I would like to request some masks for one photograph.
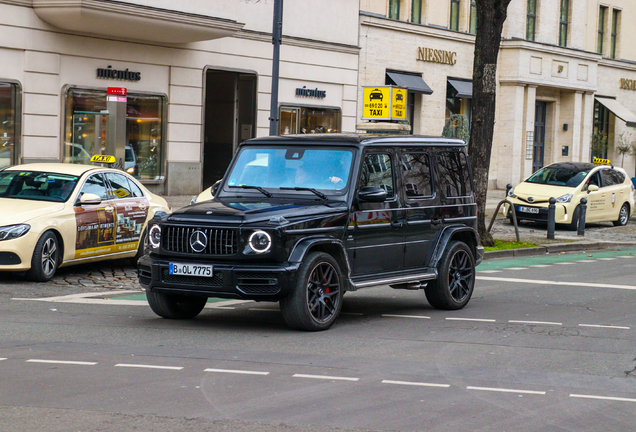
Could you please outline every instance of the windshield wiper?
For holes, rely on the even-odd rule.
[[[282,190],[286,190],[305,191],[309,191],[313,193],[322,199],[327,200],[328,198],[326,195],[313,188],[303,187],[281,187],[278,189]]]
[[[263,188],[259,186],[245,185],[230,185],[229,188],[253,189],[257,190],[266,196],[266,197],[271,198],[273,195],[269,192]]]

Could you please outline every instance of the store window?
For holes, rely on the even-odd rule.
[[[281,106],[279,114],[280,121],[279,124],[279,135],[294,134],[327,133],[336,133],[341,131],[341,112],[340,108],[326,108],[299,106]]]
[[[19,141],[20,137],[20,130],[19,130],[21,114],[20,113],[20,89],[19,85],[14,83],[0,82],[0,169],[12,165],[17,164],[20,151]]]
[[[613,60],[617,58],[617,46],[618,32],[620,16],[620,10],[614,9],[613,11],[612,26],[611,39],[610,56]]]
[[[469,33],[474,34],[476,34],[477,24],[477,9],[476,2],[475,0],[471,0],[470,7],[470,16],[469,29]]]
[[[422,4],[423,0],[412,0],[411,22],[419,24],[421,24],[422,6]]]
[[[597,38],[597,52],[603,54],[603,42],[604,38],[605,22],[608,8],[604,6],[600,6],[599,9],[598,35]]]
[[[450,8],[450,21],[449,28],[452,30],[458,31],[459,29],[460,1],[460,0],[451,0]]]
[[[530,41],[535,41],[536,30],[537,8],[537,0],[528,0],[527,7],[527,18],[526,35],[526,39]]]
[[[126,116],[126,133],[125,150],[124,170],[143,181],[154,181],[163,179],[163,154],[165,150],[163,127],[165,123],[165,96],[129,93],[127,97]],[[109,118],[105,91],[71,88],[67,92],[64,150],[64,161],[68,163],[88,163],[93,154],[105,154]]]
[[[469,132],[470,123],[472,115],[472,82],[467,80],[460,80],[452,78],[447,81],[447,92],[446,105],[445,120],[448,125],[452,118],[453,137],[464,139],[464,135]],[[458,116],[462,116],[464,119],[458,119]],[[462,127],[466,130],[462,132]]]
[[[561,0],[560,9],[559,39],[559,46],[567,46],[568,40],[569,16],[570,4],[570,0]]]
[[[606,160],[608,153],[609,142],[608,144],[610,125],[610,121],[611,111],[597,101],[594,102],[594,116],[592,142],[592,157],[605,158]]]

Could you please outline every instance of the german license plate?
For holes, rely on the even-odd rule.
[[[519,212],[530,213],[535,214],[539,214],[539,208],[535,208],[520,206],[518,209]]]
[[[181,263],[169,263],[169,274],[177,275],[194,276],[209,277],[213,277],[213,265],[208,265]]]

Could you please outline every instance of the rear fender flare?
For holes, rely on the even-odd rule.
[[[473,228],[463,226],[450,227],[446,227],[440,232],[435,246],[430,249],[429,256],[427,257],[428,267],[434,268],[438,265],[449,242],[453,240],[460,240],[467,244],[471,250],[476,261],[477,258],[477,253],[476,249],[478,244],[477,235]]]

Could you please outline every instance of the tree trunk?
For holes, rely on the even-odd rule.
[[[496,77],[497,61],[501,39],[503,24],[507,16],[507,9],[511,0],[476,0],[477,20],[473,75],[473,84],[472,115],[469,151],[474,177],[476,198],[478,209],[478,228],[481,244],[487,246],[494,245],[493,238],[487,230],[485,213],[489,171],[494,130],[497,81]]]

